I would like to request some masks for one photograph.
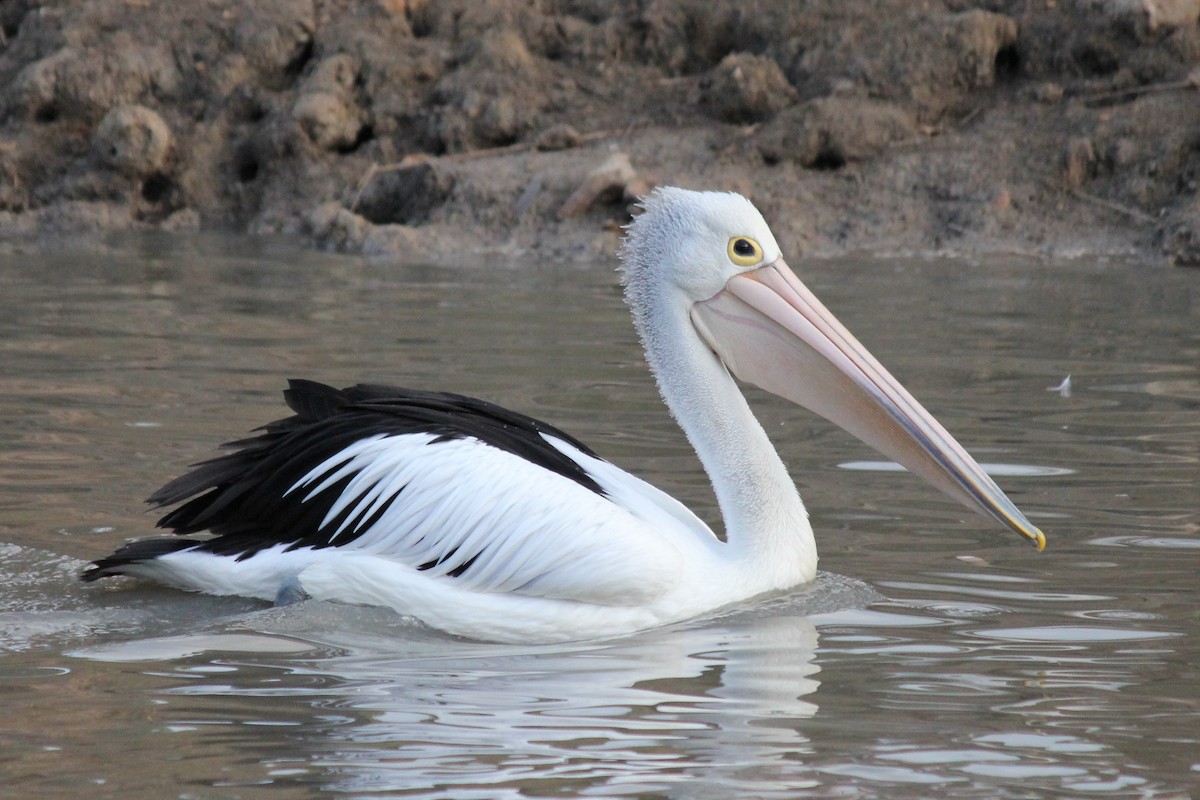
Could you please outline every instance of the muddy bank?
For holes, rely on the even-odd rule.
[[[791,253],[1005,251],[1058,254],[1126,254],[1184,265],[1200,264],[1200,96],[1200,0],[932,0],[819,0],[799,6],[786,0],[428,0],[272,0],[173,4],[120,0],[10,0],[0,8],[0,238],[36,241],[128,229],[217,229],[305,235],[319,247],[408,259],[443,260],[506,254],[582,260],[612,252],[632,198],[657,183],[738,190],[756,200]]]

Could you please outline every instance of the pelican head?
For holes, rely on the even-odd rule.
[[[644,212],[630,225],[622,253],[627,300],[656,374],[671,368],[660,355],[656,365],[657,339],[685,337],[702,343],[732,375],[796,403],[832,421],[965,506],[999,521],[1042,549],[1046,536],[1024,516],[969,454],[836,319],[789,268],[772,233],[759,211],[742,195],[662,188],[644,200]]]

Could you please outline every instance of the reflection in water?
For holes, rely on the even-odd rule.
[[[162,637],[76,651],[75,656],[110,662],[180,659],[204,650],[249,652],[260,665],[266,654],[316,648],[322,656],[279,664],[276,675],[259,687],[221,672],[193,672],[185,684],[166,690],[166,695],[197,698],[254,696],[312,702],[346,722],[326,728],[321,739],[302,734],[294,742],[310,754],[304,764],[326,774],[326,787],[353,793],[442,789],[459,798],[462,790],[498,786],[603,787],[606,796],[638,796],[649,788],[679,797],[786,796],[812,780],[802,762],[810,747],[797,722],[815,715],[817,631],[805,616],[789,613],[741,613],[719,624],[681,626],[607,643],[520,647],[452,640],[398,620],[388,612],[308,603],[255,615],[245,624],[270,633]],[[244,728],[238,748],[253,747],[255,733],[274,740],[276,724]]]
[[[1021,477],[1025,478],[1044,477],[1053,477],[1073,474],[1075,470],[1059,467],[1015,464],[981,463],[986,473],[993,477]],[[839,468],[854,471],[877,472],[906,472],[905,468],[896,462],[886,461],[852,461],[838,464]]]
[[[372,697],[349,702],[352,709],[374,713],[375,722],[345,731],[344,749],[324,755],[321,766],[346,773],[345,790],[372,791],[430,786],[507,784],[527,779],[603,786],[611,794],[634,795],[669,778],[688,779],[702,766],[710,797],[727,797],[742,791],[785,795],[790,784],[777,769],[788,754],[806,749],[806,740],[792,728],[763,728],[755,723],[776,714],[785,721],[813,715],[817,707],[803,699],[817,688],[812,662],[817,633],[802,619],[759,620],[721,642],[704,629],[685,629],[608,649],[574,652],[489,655],[480,653],[412,660],[349,659],[320,665]]]
[[[1140,765],[1147,751],[1121,730],[1138,731],[1139,699],[1175,653],[1169,646],[1143,644],[1173,636],[1133,626],[1148,621],[1113,609],[1085,614],[1087,625],[1004,628],[995,621],[1015,616],[1008,607],[941,603],[917,608],[888,604],[809,614],[805,597],[788,597],[723,618],[665,629],[611,642],[519,647],[453,640],[382,610],[311,603],[234,617],[218,631],[141,638],[77,649],[71,655],[88,662],[135,665],[160,678],[158,722],[198,751],[229,747],[244,766],[240,782],[319,786],[360,796],[403,791],[426,797],[503,796],[515,788],[531,796],[561,794],[681,797],[825,797],[846,790],[867,797],[920,797],[975,785],[1109,794],[1135,787],[1152,798],[1164,784]],[[1046,593],[1041,601],[1075,608],[1108,598]],[[822,575],[836,591],[843,579]]]

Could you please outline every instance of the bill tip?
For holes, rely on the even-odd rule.
[[[1032,539],[1032,543],[1039,552],[1043,551],[1046,545],[1046,538],[1044,533],[1038,529],[1034,529],[1034,535]]]

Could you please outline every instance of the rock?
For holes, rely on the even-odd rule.
[[[1096,158],[1094,145],[1088,137],[1073,137],[1068,142],[1064,154],[1064,172],[1067,185],[1073,188],[1078,188],[1086,181],[1088,177]]]
[[[886,102],[847,98],[824,98],[799,105],[782,111],[756,134],[754,141],[762,157],[769,163],[791,160],[808,167],[837,168],[849,161],[864,160],[877,154],[892,142],[916,136],[916,126],[911,116],[898,106]]]
[[[325,91],[315,91],[300,95],[292,109],[292,115],[306,135],[321,148],[327,150],[340,150],[349,149],[357,142],[362,126],[362,111],[341,95]]]
[[[232,12],[240,16],[233,33],[237,51],[244,53],[263,84],[274,89],[282,89],[302,72],[314,49],[313,39],[317,24],[312,0],[258,0],[253,3],[241,4]]]
[[[1104,149],[1105,160],[1115,169],[1122,170],[1129,168],[1146,158],[1147,147],[1134,138],[1126,135],[1113,137]]]
[[[482,2],[478,0],[415,0],[407,5],[414,33],[421,37],[435,36],[457,42],[473,42],[501,29],[519,29],[530,27],[530,7],[535,4],[520,2]]]
[[[305,219],[305,226],[309,234],[325,248],[344,252],[359,252],[370,225],[367,220],[334,202],[325,202],[309,211]]]
[[[542,151],[554,151],[568,149],[578,146],[581,139],[579,132],[569,124],[561,123],[548,128],[538,135],[535,141],[535,147]]]
[[[481,142],[493,145],[501,145],[515,142],[529,126],[522,109],[518,108],[518,101],[516,95],[509,93],[504,93],[488,99],[484,93],[468,92],[464,100],[464,107],[470,109],[467,114],[473,119],[472,132]]]
[[[1170,28],[1177,27],[1195,26],[1200,18],[1200,0],[1141,0],[1147,16],[1148,27],[1151,32],[1164,27]]]
[[[498,72],[521,74],[527,74],[535,68],[535,60],[521,35],[512,28],[505,27],[485,33],[481,38],[468,43],[466,50],[469,61],[477,68]]]
[[[398,260],[412,260],[415,254],[420,254],[423,235],[419,229],[410,226],[397,224],[382,224],[368,227],[362,240],[361,251],[363,255]]]
[[[29,199],[27,187],[22,185],[20,178],[21,171],[20,166],[16,161],[16,149],[0,138],[0,212],[11,212],[24,210],[28,207]]]
[[[36,213],[16,213],[5,210],[0,210],[0,242],[5,246],[16,240],[34,238],[38,232],[38,217]]]
[[[432,121],[431,135],[445,151],[454,152],[511,144],[537,125],[539,112],[548,104],[550,77],[546,65],[532,55],[519,35],[511,29],[501,29],[487,34],[479,41],[464,48],[467,61],[437,82],[433,96],[438,109]]]
[[[613,154],[599,166],[591,171],[584,180],[559,209],[556,216],[560,221],[580,215],[596,204],[602,202],[615,202],[623,197],[626,186],[636,178],[636,173],[627,154],[620,152]]]
[[[992,86],[995,80],[998,56],[1002,50],[1014,47],[1017,41],[1018,27],[1015,19],[1004,15],[977,9],[950,16],[943,24],[943,34],[949,53],[955,61],[957,84],[968,90]]]
[[[406,258],[411,259],[419,244],[422,234],[420,230],[406,225],[396,224],[373,225],[367,219],[333,202],[328,202],[310,210],[305,220],[307,232],[325,248],[342,252],[355,252],[370,256],[400,259]]]
[[[1200,0],[1106,0],[1102,9],[1112,18],[1119,21],[1129,19],[1141,24],[1150,32],[1166,29],[1193,26],[1200,20]]]
[[[122,203],[99,201],[72,200],[53,204],[38,210],[37,214],[39,231],[44,234],[123,231],[136,230],[144,227],[133,218],[129,206]]]
[[[455,182],[451,174],[430,163],[421,163],[397,169],[381,170],[376,173],[363,189],[356,208],[357,212],[372,223],[379,224],[395,223],[413,225],[426,221],[434,209],[440,206],[449,197]]]
[[[106,49],[67,47],[28,65],[17,74],[8,95],[8,105],[20,109],[29,117],[41,122],[51,122],[61,118],[94,122],[113,106],[139,103],[150,95],[163,99],[170,98],[178,90],[181,79],[170,50],[163,44],[140,44],[125,36],[116,36]]]
[[[1171,220],[1162,231],[1162,253],[1172,265],[1196,268],[1200,266],[1200,198],[1194,197],[1171,215]]]
[[[750,123],[767,119],[780,110],[796,102],[798,96],[777,63],[771,57],[742,53],[730,53],[714,68],[702,85],[702,100],[709,112],[720,119],[735,123]]]
[[[855,96],[891,101],[903,106],[923,123],[937,124],[948,111],[960,106],[973,91],[994,85],[999,74],[1016,76],[1024,60],[1018,48],[1018,24],[1011,16],[978,10],[950,14],[918,10],[918,5],[897,3],[879,14],[847,17],[843,24],[802,34],[770,50],[803,100],[835,95],[835,87],[849,83]]]
[[[154,111],[141,105],[126,105],[114,108],[105,115],[93,136],[92,147],[97,156],[106,166],[131,176],[144,177],[162,170],[167,160],[172,144],[171,132],[164,120]]]
[[[7,105],[25,112],[27,117],[44,122],[52,121],[60,115],[58,100],[58,86],[61,72],[65,69],[67,64],[76,57],[74,52],[65,48],[27,65],[16,75],[7,94]]]
[[[303,83],[300,92],[292,108],[292,116],[310,140],[325,150],[348,150],[357,143],[364,124],[365,113],[355,100],[353,91],[360,72],[359,62],[349,54],[339,53],[321,60]]]
[[[195,232],[202,229],[202,221],[200,215],[195,209],[188,208],[174,212],[158,223],[159,230],[171,232]]]
[[[361,71],[359,61],[352,55],[345,53],[338,53],[322,59],[303,83],[301,92],[318,91],[347,92],[352,91]]]
[[[1040,103],[1051,105],[1059,103],[1063,99],[1064,93],[1063,86],[1058,82],[1047,81],[1035,85],[1030,91],[1029,96],[1034,100]]]
[[[636,26],[642,58],[663,68],[672,75],[699,72],[712,66],[731,51],[749,49],[739,47],[744,19],[755,17],[769,10],[762,7],[771,4],[757,4],[753,12],[740,8],[741,4],[716,2],[709,0],[650,0],[637,4],[642,7],[636,19]]]

